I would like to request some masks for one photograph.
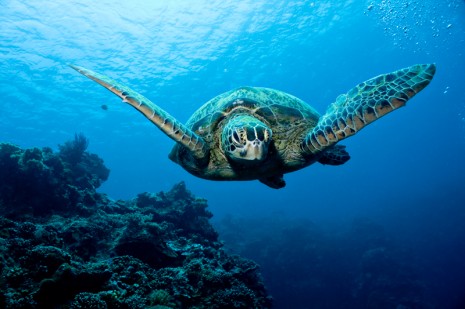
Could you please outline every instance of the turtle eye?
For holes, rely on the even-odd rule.
[[[265,128],[263,132],[264,136],[264,141],[267,142],[270,140],[271,136],[271,131],[270,131],[266,129]]]

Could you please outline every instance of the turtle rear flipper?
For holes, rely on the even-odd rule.
[[[277,175],[266,177],[265,177],[258,179],[260,182],[274,189],[280,189],[286,186],[286,183],[284,179],[282,174],[278,175]]]
[[[348,161],[350,157],[349,153],[345,150],[346,146],[340,145],[334,145],[328,149],[323,152],[322,155],[318,161],[319,163],[327,165],[341,165]]]
[[[74,69],[85,76],[101,85],[118,96],[126,103],[132,106],[140,112],[170,138],[189,149],[195,158],[201,160],[207,156],[208,152],[208,147],[204,140],[183,124],[176,120],[175,118],[143,96],[129,88],[113,80],[106,76],[78,66],[69,65]]]
[[[307,134],[302,143],[302,149],[308,154],[315,154],[356,133],[367,125],[388,113],[405,105],[407,101],[429,84],[432,79],[436,69],[435,64],[423,64],[409,67],[391,73],[378,76],[360,84],[355,87],[346,94],[340,95],[332,105],[328,109],[325,115],[320,118],[317,125]]]

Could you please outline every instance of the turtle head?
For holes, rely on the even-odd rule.
[[[222,148],[228,158],[236,162],[244,164],[254,164],[259,163],[266,159],[268,152],[268,148],[271,141],[272,133],[271,129],[264,123],[252,116],[248,115],[237,115],[229,120],[223,129],[221,137]]]

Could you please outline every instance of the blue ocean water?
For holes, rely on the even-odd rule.
[[[328,229],[348,227],[355,218],[364,217],[383,225],[393,237],[408,247],[430,273],[424,274],[425,280],[440,282],[432,298],[446,309],[456,307],[465,293],[465,146],[465,2],[460,0],[426,1],[297,1],[263,0],[155,1],[13,1],[3,0],[0,18],[0,88],[2,92],[0,120],[0,142],[12,142],[22,147],[49,146],[56,149],[58,144],[73,138],[75,132],[83,132],[90,140],[89,150],[100,155],[111,170],[110,179],[99,189],[115,199],[132,197],[141,192],[167,190],[182,179],[194,194],[206,198],[216,219],[228,215],[256,218],[274,216],[307,219]],[[199,106],[214,96],[236,87],[246,85],[276,88],[301,98],[323,113],[339,94],[344,93],[360,82],[382,73],[393,71],[417,63],[437,63],[437,72],[433,82],[402,109],[374,123],[355,136],[343,142],[352,157],[345,165],[336,167],[316,165],[285,176],[288,186],[281,190],[272,190],[258,182],[214,182],[195,178],[166,158],[174,143],[135,111],[110,93],[69,68],[68,64],[80,65],[107,75],[143,94],[181,121],[186,121]]]

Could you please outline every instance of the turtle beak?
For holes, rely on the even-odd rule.
[[[256,139],[252,141],[247,141],[240,153],[242,159],[250,161],[262,161],[266,158],[268,151],[268,143],[263,142],[258,139]]]

